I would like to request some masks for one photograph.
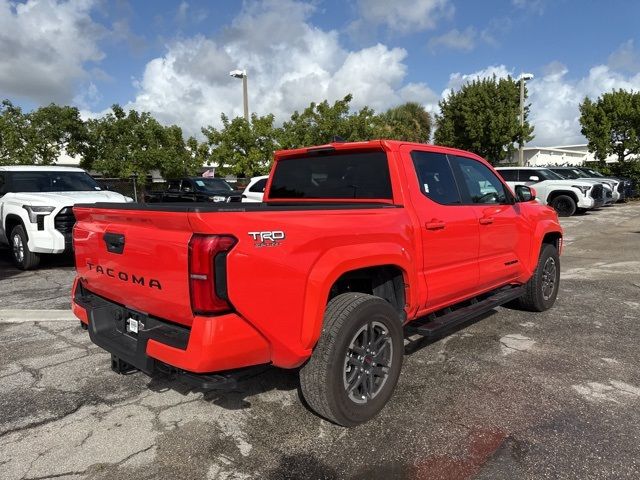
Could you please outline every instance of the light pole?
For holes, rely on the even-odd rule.
[[[248,95],[248,91],[247,80],[248,78],[246,70],[234,70],[230,72],[230,76],[237,78],[241,78],[243,82],[243,97],[244,115],[245,119],[249,124],[249,118]]]
[[[519,78],[520,86],[520,126],[523,127],[524,125],[524,86],[526,80],[530,80],[534,78],[533,74],[529,73],[522,73]],[[519,145],[519,153],[518,166],[524,166],[524,158],[523,145],[524,141],[521,141]]]

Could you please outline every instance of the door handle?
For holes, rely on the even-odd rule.
[[[482,225],[485,225],[492,224],[494,220],[493,217],[484,217],[479,219],[479,223]]]
[[[444,229],[446,225],[444,222],[440,221],[435,221],[435,220],[430,222],[426,222],[425,226],[427,230],[439,230]]]

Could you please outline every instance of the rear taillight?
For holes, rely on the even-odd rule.
[[[237,240],[231,236],[194,235],[189,244],[189,275],[191,304],[194,314],[210,315],[223,313],[232,309],[227,297],[226,260],[227,254],[235,244]]]

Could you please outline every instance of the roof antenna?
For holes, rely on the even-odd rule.
[[[332,143],[345,143],[346,141],[344,138],[338,135],[334,135],[332,138]]]

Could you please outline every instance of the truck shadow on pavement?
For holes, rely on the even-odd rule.
[[[60,268],[71,268],[75,267],[75,260],[73,254],[65,254],[61,255],[42,255],[41,260],[38,270],[54,270]],[[7,279],[25,273],[24,271],[14,266],[10,250],[6,248],[0,248],[0,280]]]
[[[287,370],[267,365],[265,369],[248,378],[242,380],[234,387],[229,389],[213,390],[202,389],[183,382],[174,376],[159,374],[152,377],[147,385],[149,389],[157,393],[161,393],[171,390],[185,396],[191,393],[201,393],[203,400],[210,402],[222,408],[230,410],[239,410],[251,408],[253,403],[247,398],[271,391],[291,392],[295,390],[299,401],[304,405],[306,409],[315,414],[306,403],[300,389],[298,369]],[[405,344],[405,355],[409,356],[424,348],[429,346],[474,324],[497,313],[494,309],[464,323],[434,338],[420,338]]]
[[[202,389],[182,382],[178,379],[170,375],[161,375],[153,376],[147,386],[152,391],[159,393],[171,390],[185,396],[191,393],[201,393],[203,400],[210,402],[222,408],[230,410],[239,410],[251,408],[252,404],[247,398],[263,393],[275,390],[280,391],[291,391],[299,389],[298,369],[286,370],[266,365],[265,369],[248,378],[239,381],[235,387],[224,389]]]

